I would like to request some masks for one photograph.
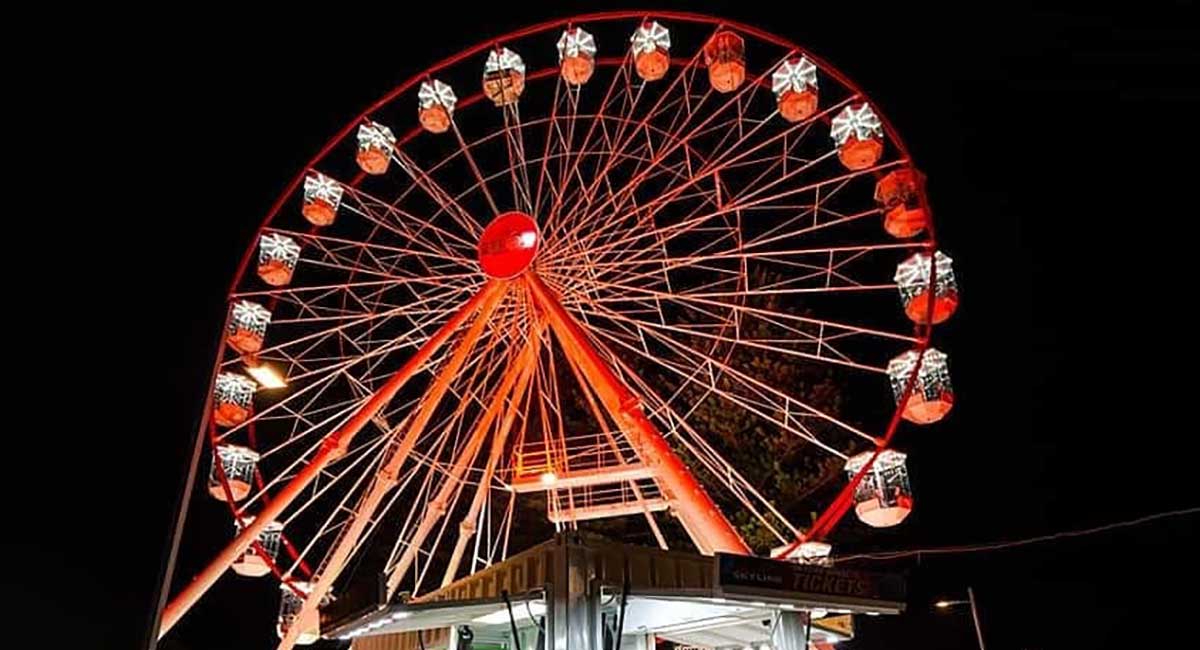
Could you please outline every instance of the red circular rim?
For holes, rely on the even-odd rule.
[[[866,99],[878,110],[878,105],[853,81],[824,60],[787,39],[741,22],[693,12],[624,10],[592,13],[546,21],[485,40],[452,56],[447,57],[400,83],[348,122],[346,126],[333,135],[284,188],[261,221],[237,268],[227,291],[227,304],[244,276],[256,251],[255,243],[303,182],[308,173],[370,116],[437,72],[484,52],[496,45],[558,28],[581,23],[653,18],[726,27],[805,56],[823,72],[854,93]],[[787,557],[804,541],[824,539],[851,507],[854,492],[880,452],[889,446],[902,420],[903,407],[915,386],[924,352],[929,346],[933,325],[915,325],[918,360],[872,457],[864,466],[839,492],[837,498],[824,509],[807,533],[783,549],[776,557]],[[908,148],[890,120],[881,111],[876,110],[887,138],[897,150],[901,159],[913,164]],[[937,248],[936,229],[924,185],[919,184],[917,190],[927,215],[928,251]],[[202,425],[207,429],[212,400],[212,387],[222,361],[219,354],[210,376]],[[291,582],[270,558],[264,556],[273,573],[285,583]],[[530,80],[557,73],[559,68],[555,66],[529,74]],[[459,107],[466,107],[484,98],[481,92],[460,100]],[[402,144],[420,132],[420,126],[414,126],[398,142]],[[937,277],[936,263],[931,262],[930,285],[935,285]],[[611,65],[621,59],[596,58],[597,65]],[[223,470],[217,474],[228,496],[228,483]],[[928,302],[927,322],[931,322],[934,300]],[[228,505],[236,520],[239,508],[230,500]],[[356,186],[364,177],[360,173],[352,182]]]

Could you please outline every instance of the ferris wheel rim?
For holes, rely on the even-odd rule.
[[[727,28],[794,52],[807,58],[822,72],[871,105],[877,106],[858,84],[820,56],[788,39],[746,23],[697,12],[616,10],[589,13],[544,21],[483,40],[440,60],[396,85],[350,120],[323,145],[282,190],[260,222],[233,276],[226,298],[226,302],[241,294],[236,290],[246,276],[255,253],[253,242],[271,229],[271,225],[304,180],[335,148],[351,136],[357,126],[369,120],[374,113],[389,105],[438,72],[463,62],[503,43],[586,22],[609,22],[638,19],[660,19]],[[895,163],[911,165],[913,161],[906,144],[884,112],[876,110],[888,140],[896,149],[900,157]],[[879,450],[885,448],[898,428],[904,403],[914,384],[910,379],[903,399],[899,400],[889,423],[877,438]],[[933,325],[917,323],[914,327],[914,350],[921,353],[930,346]],[[933,251],[937,246],[935,220],[930,216],[926,224],[927,234],[922,247]],[[552,66],[529,72],[529,80],[551,76],[559,71]],[[481,91],[459,100],[459,106],[465,108],[486,98]],[[397,139],[398,147],[422,132],[419,126],[414,126]],[[620,65],[624,59],[617,57],[596,57],[596,64],[603,66]],[[366,176],[360,171],[348,184],[356,188]],[[224,362],[218,354],[213,374],[214,379]],[[928,207],[928,199],[923,188],[919,187],[923,203]],[[238,509],[230,502],[231,515],[238,517]],[[836,506],[831,503],[823,510],[826,515]],[[207,400],[211,402],[211,384]]]
[[[415,86],[435,73],[479,54],[496,45],[578,23],[649,18],[655,18],[726,27],[755,38],[792,50],[807,57],[823,72],[863,99],[869,97],[855,82],[817,56],[786,39],[744,23],[696,13],[661,11],[651,12],[612,11],[593,13],[547,21],[486,40],[441,60],[397,85],[350,121],[326,143],[310,161],[304,165],[275,201],[261,221],[233,277],[227,296],[227,302],[239,294],[237,290],[246,276],[255,252],[254,242],[265,233],[310,172],[353,132],[354,128],[380,109],[391,104]],[[878,446],[881,450],[889,444],[899,425],[904,404],[913,389],[916,371],[908,379],[903,398],[899,400]],[[878,112],[887,139],[907,164],[913,161],[904,142],[885,114]],[[919,324],[914,327],[915,349],[919,355],[929,347],[933,324]],[[931,250],[936,250],[937,242],[934,220],[931,213],[927,223],[927,240],[921,244]],[[483,93],[477,93],[461,101],[464,107],[483,99]],[[823,520],[839,505],[836,501],[827,506],[822,515]],[[222,357],[219,353],[214,364],[213,379],[222,366]],[[531,73],[531,77],[557,72],[555,67]],[[236,518],[239,514],[236,506],[231,500],[228,505]],[[923,187],[919,191],[924,205],[929,206]],[[356,188],[364,175],[360,174],[350,183]],[[414,127],[400,142],[404,142],[420,128]],[[212,403],[211,379],[206,402]],[[269,558],[265,557],[276,573],[281,574]],[[936,266],[929,282],[936,281]],[[597,58],[597,64],[605,65],[605,59]]]

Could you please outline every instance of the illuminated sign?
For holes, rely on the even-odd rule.
[[[717,554],[716,587],[723,592],[731,595],[746,594],[793,600],[846,602],[882,606],[887,609],[902,610],[905,596],[905,583],[900,575],[831,568],[736,555]]]

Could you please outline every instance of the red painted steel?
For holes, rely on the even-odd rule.
[[[475,313],[483,302],[503,288],[502,283],[492,281],[488,283],[459,309],[343,426],[325,438],[320,449],[306,466],[257,513],[254,521],[246,527],[178,594],[164,607],[159,635],[159,639],[176,624],[179,620],[254,541],[265,526],[279,517],[284,510],[320,473],[328,463],[344,455],[355,436],[399,391],[409,379],[419,371],[431,357],[467,319]]]
[[[750,549],[655,426],[643,412],[639,398],[615,375],[590,342],[587,335],[576,321],[562,306],[549,288],[533,272],[524,275],[534,301],[542,311],[565,351],[581,369],[608,412],[624,431],[642,462],[653,469],[664,489],[668,492],[679,516],[703,553],[721,552],[751,555]]]

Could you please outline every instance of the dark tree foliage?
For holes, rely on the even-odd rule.
[[[645,359],[626,359],[634,370],[657,386],[664,387],[662,394],[683,390],[675,404],[688,408],[697,405],[686,420],[735,469],[779,509],[795,525],[805,527],[815,515],[813,493],[833,486],[841,475],[843,462],[801,437],[734,403],[706,387],[694,383],[685,385],[678,376]],[[699,353],[722,360],[724,364],[838,418],[847,410],[843,378],[826,363],[745,345],[722,344],[714,347],[711,338],[695,336],[683,342]],[[780,542],[724,485],[724,480],[713,475],[687,450],[678,437],[670,439],[673,446],[756,553],[764,554]],[[581,523],[581,528],[634,543],[656,543],[641,516]],[[784,339],[798,336],[764,319],[744,316],[739,326],[743,340]],[[804,314],[804,306],[782,294],[747,296],[745,306],[779,313]],[[811,433],[840,447],[846,444],[845,433],[815,416],[799,416],[799,420]],[[574,386],[562,395],[576,406],[565,411],[571,426],[594,429],[596,425]],[[670,516],[657,518],[671,548],[691,548],[691,543],[682,527]],[[722,374],[715,383],[721,391],[736,395],[745,394],[744,383]],[[779,274],[761,270],[751,273],[751,285],[761,286],[779,281]],[[759,510],[785,538],[789,531],[770,513]],[[680,314],[680,319],[698,318],[694,315]]]
[[[842,460],[814,447],[812,443],[705,388],[693,385],[684,389],[684,404],[699,403],[689,419],[691,426],[708,440],[724,459],[779,509],[793,524],[803,527],[812,519],[810,495],[841,475]],[[844,411],[843,391],[831,366],[813,360],[740,344],[708,352],[726,359],[725,364],[826,413],[838,416]],[[755,552],[765,553],[780,543],[770,530],[721,486],[721,482],[691,457],[677,439],[673,444]],[[761,318],[743,317],[740,326],[741,338],[749,340],[796,338],[795,334]],[[804,314],[803,306],[781,294],[756,294],[745,298],[747,307],[779,313]],[[843,435],[826,422],[810,416],[799,418],[803,426],[819,438],[833,441]],[[736,395],[746,393],[741,383],[724,374],[715,382],[722,391]],[[779,274],[760,269],[750,275],[752,286],[765,286],[779,281]],[[788,531],[773,515],[760,511],[785,538]],[[695,348],[701,349],[707,342],[694,341]]]

